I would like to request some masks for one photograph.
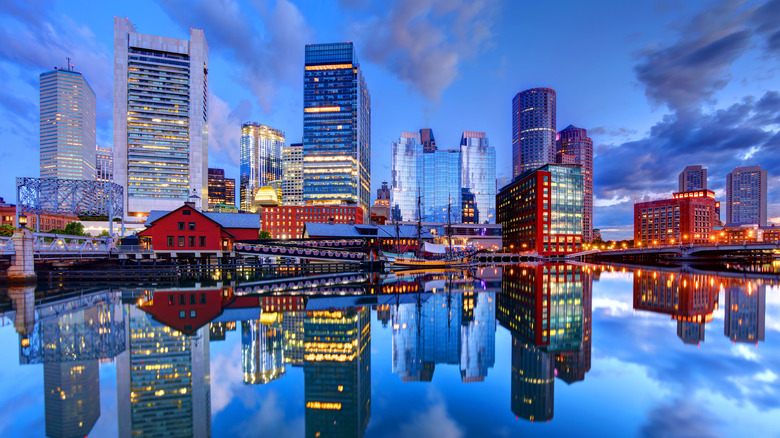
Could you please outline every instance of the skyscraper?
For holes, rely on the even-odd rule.
[[[724,334],[734,342],[749,343],[755,344],[765,340],[766,287],[766,286],[748,282],[744,285],[726,287],[725,296],[726,303],[725,307]]]
[[[282,205],[303,205],[303,143],[294,143],[283,148],[282,153]]]
[[[283,334],[282,327],[277,314],[269,313],[263,315],[277,315],[276,319],[270,322],[259,320],[241,321],[242,341],[241,357],[244,383],[255,384],[266,384],[283,376],[286,371],[283,352]]]
[[[330,204],[357,205],[368,215],[370,203],[371,108],[370,97],[352,42],[340,43],[310,44],[305,47],[303,148],[304,152],[304,185],[303,190],[304,202],[309,205],[326,205]]]
[[[235,179],[224,178],[224,169],[208,168],[208,197],[209,211],[215,206],[220,204],[225,205],[235,205]]]
[[[733,171],[727,175],[726,187],[727,207],[726,224],[757,224],[761,226],[767,226],[767,170],[762,170],[760,166],[735,167]]]
[[[557,153],[573,157],[573,164],[578,164],[582,166],[583,184],[583,212],[582,219],[583,241],[589,244],[593,239],[593,142],[587,135],[587,130],[570,125],[557,134]]]
[[[423,152],[427,153],[436,151],[437,149],[436,143],[432,129],[426,128],[419,131],[420,132],[421,142],[423,146]]]
[[[282,150],[285,144],[285,136],[283,132],[255,122],[248,122],[241,125],[240,154],[240,209],[244,211],[252,211],[252,203],[259,189],[273,181],[282,181]]]
[[[423,149],[421,142],[421,137],[419,133],[403,132],[398,142],[393,142],[391,146],[391,209],[397,213],[392,219],[410,221],[417,220],[417,198],[423,175],[422,155]]]
[[[702,165],[695,165],[693,166],[688,166],[678,175],[678,191],[680,192],[700,190],[707,190],[707,169],[702,167]]]
[[[95,158],[95,171],[96,175],[95,179],[99,181],[109,182],[113,182],[113,152],[111,148],[108,148],[97,146]]]
[[[95,180],[95,158],[96,144],[95,121],[95,94],[81,73],[72,71],[70,64],[66,69],[58,69],[40,74],[40,177],[46,178],[80,179]]]
[[[114,181],[124,187],[127,216],[158,210],[172,210],[177,208],[193,194],[203,199],[207,199],[208,139],[208,85],[209,53],[203,30],[190,29],[190,41],[138,33],[128,18],[114,17]]]
[[[495,223],[495,201],[496,197],[495,152],[494,148],[488,144],[488,139],[484,132],[463,131],[460,145],[460,151],[462,159],[461,170],[461,180],[462,188],[467,189],[474,195],[475,213],[479,223]]]
[[[519,93],[513,98],[512,109],[513,124],[512,129],[512,173],[514,177],[526,171],[535,169],[546,164],[555,162],[556,144],[556,94],[553,89],[545,88],[534,88]]]
[[[461,179],[462,155],[460,150],[435,150],[437,151],[422,154],[423,170],[422,187],[421,191],[422,197],[422,221],[446,223],[448,222],[457,223],[462,222],[462,184]]]

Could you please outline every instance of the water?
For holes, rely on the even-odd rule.
[[[0,434],[7,436],[355,436],[501,436],[581,434],[604,436],[778,436],[780,292],[776,266],[697,268],[672,268],[553,265],[520,265],[478,271],[370,278],[355,276],[328,281],[316,289],[279,291],[264,297],[251,293],[253,285],[212,284],[172,290],[98,288],[63,291],[8,290],[0,299],[3,315],[0,330]]]

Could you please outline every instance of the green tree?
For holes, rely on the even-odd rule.
[[[84,228],[82,224],[78,222],[70,222],[61,230],[54,230],[54,229],[49,232],[53,233],[57,233],[76,236],[90,236],[84,232]]]
[[[107,230],[103,230],[97,237],[107,237],[109,236],[109,232]]]
[[[3,224],[5,225],[0,226],[0,236],[7,237],[8,237],[12,236],[14,229],[13,225],[7,224]]]
[[[270,232],[265,230],[260,230],[259,233],[258,238],[261,239],[271,239],[272,236],[271,236]]]

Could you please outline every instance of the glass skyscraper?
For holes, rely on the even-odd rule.
[[[577,164],[582,166],[583,185],[583,198],[582,229],[583,241],[590,243],[593,239],[592,233],[593,225],[593,142],[587,135],[587,130],[570,125],[557,134],[557,151],[568,155],[573,158],[573,164]]]
[[[474,195],[475,213],[475,218],[478,223],[495,223],[495,200],[496,196],[495,151],[493,147],[489,146],[487,137],[484,132],[478,132],[464,131],[462,134],[460,151],[462,156],[461,177],[462,188],[467,189]]]
[[[204,200],[208,195],[207,172],[208,164],[208,74],[209,62],[208,49],[203,30],[190,29],[190,41],[138,33],[128,18],[114,17],[114,178],[116,183],[124,187],[126,204],[125,215],[130,217],[153,210],[172,210],[177,208],[193,194]]]
[[[556,146],[556,94],[553,89],[545,88],[534,88],[519,93],[513,98],[512,109],[513,122],[512,131],[512,173],[514,177],[526,171],[538,168],[546,164],[555,162]]]
[[[113,153],[112,149],[98,146],[96,149],[95,163],[96,181],[113,182]]]
[[[423,171],[422,188],[421,187],[423,220],[427,222],[437,222],[444,223],[448,222],[448,206],[449,208],[449,221],[459,224],[462,220],[461,197],[462,193],[461,174],[462,159],[460,150],[435,150],[437,151],[422,154]]]
[[[393,219],[398,220],[412,221],[417,220],[417,200],[418,192],[422,190],[420,185],[423,177],[422,155],[423,151],[419,133],[403,132],[398,142],[393,142],[391,159],[392,177],[391,207],[396,213]]]
[[[727,224],[757,224],[761,226],[767,226],[767,169],[761,170],[760,166],[736,167],[731,173],[727,174],[726,192],[727,200]]]
[[[359,205],[367,216],[370,203],[370,154],[371,110],[370,97],[352,42],[341,43],[310,44],[305,47],[304,86],[304,119],[303,134],[304,168],[303,197],[306,205]]]
[[[253,202],[259,189],[273,181],[282,180],[282,150],[285,145],[285,135],[282,131],[254,122],[243,123],[241,128],[240,151],[240,209],[244,211],[251,211]]]
[[[96,133],[95,129],[95,93],[80,72],[71,71],[69,65],[67,69],[58,69],[40,74],[40,177],[45,178],[55,178],[95,180]]]

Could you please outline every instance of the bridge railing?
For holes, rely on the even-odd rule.
[[[77,236],[58,234],[33,232],[33,247],[35,252],[106,252],[117,249],[112,239],[105,237]]]

